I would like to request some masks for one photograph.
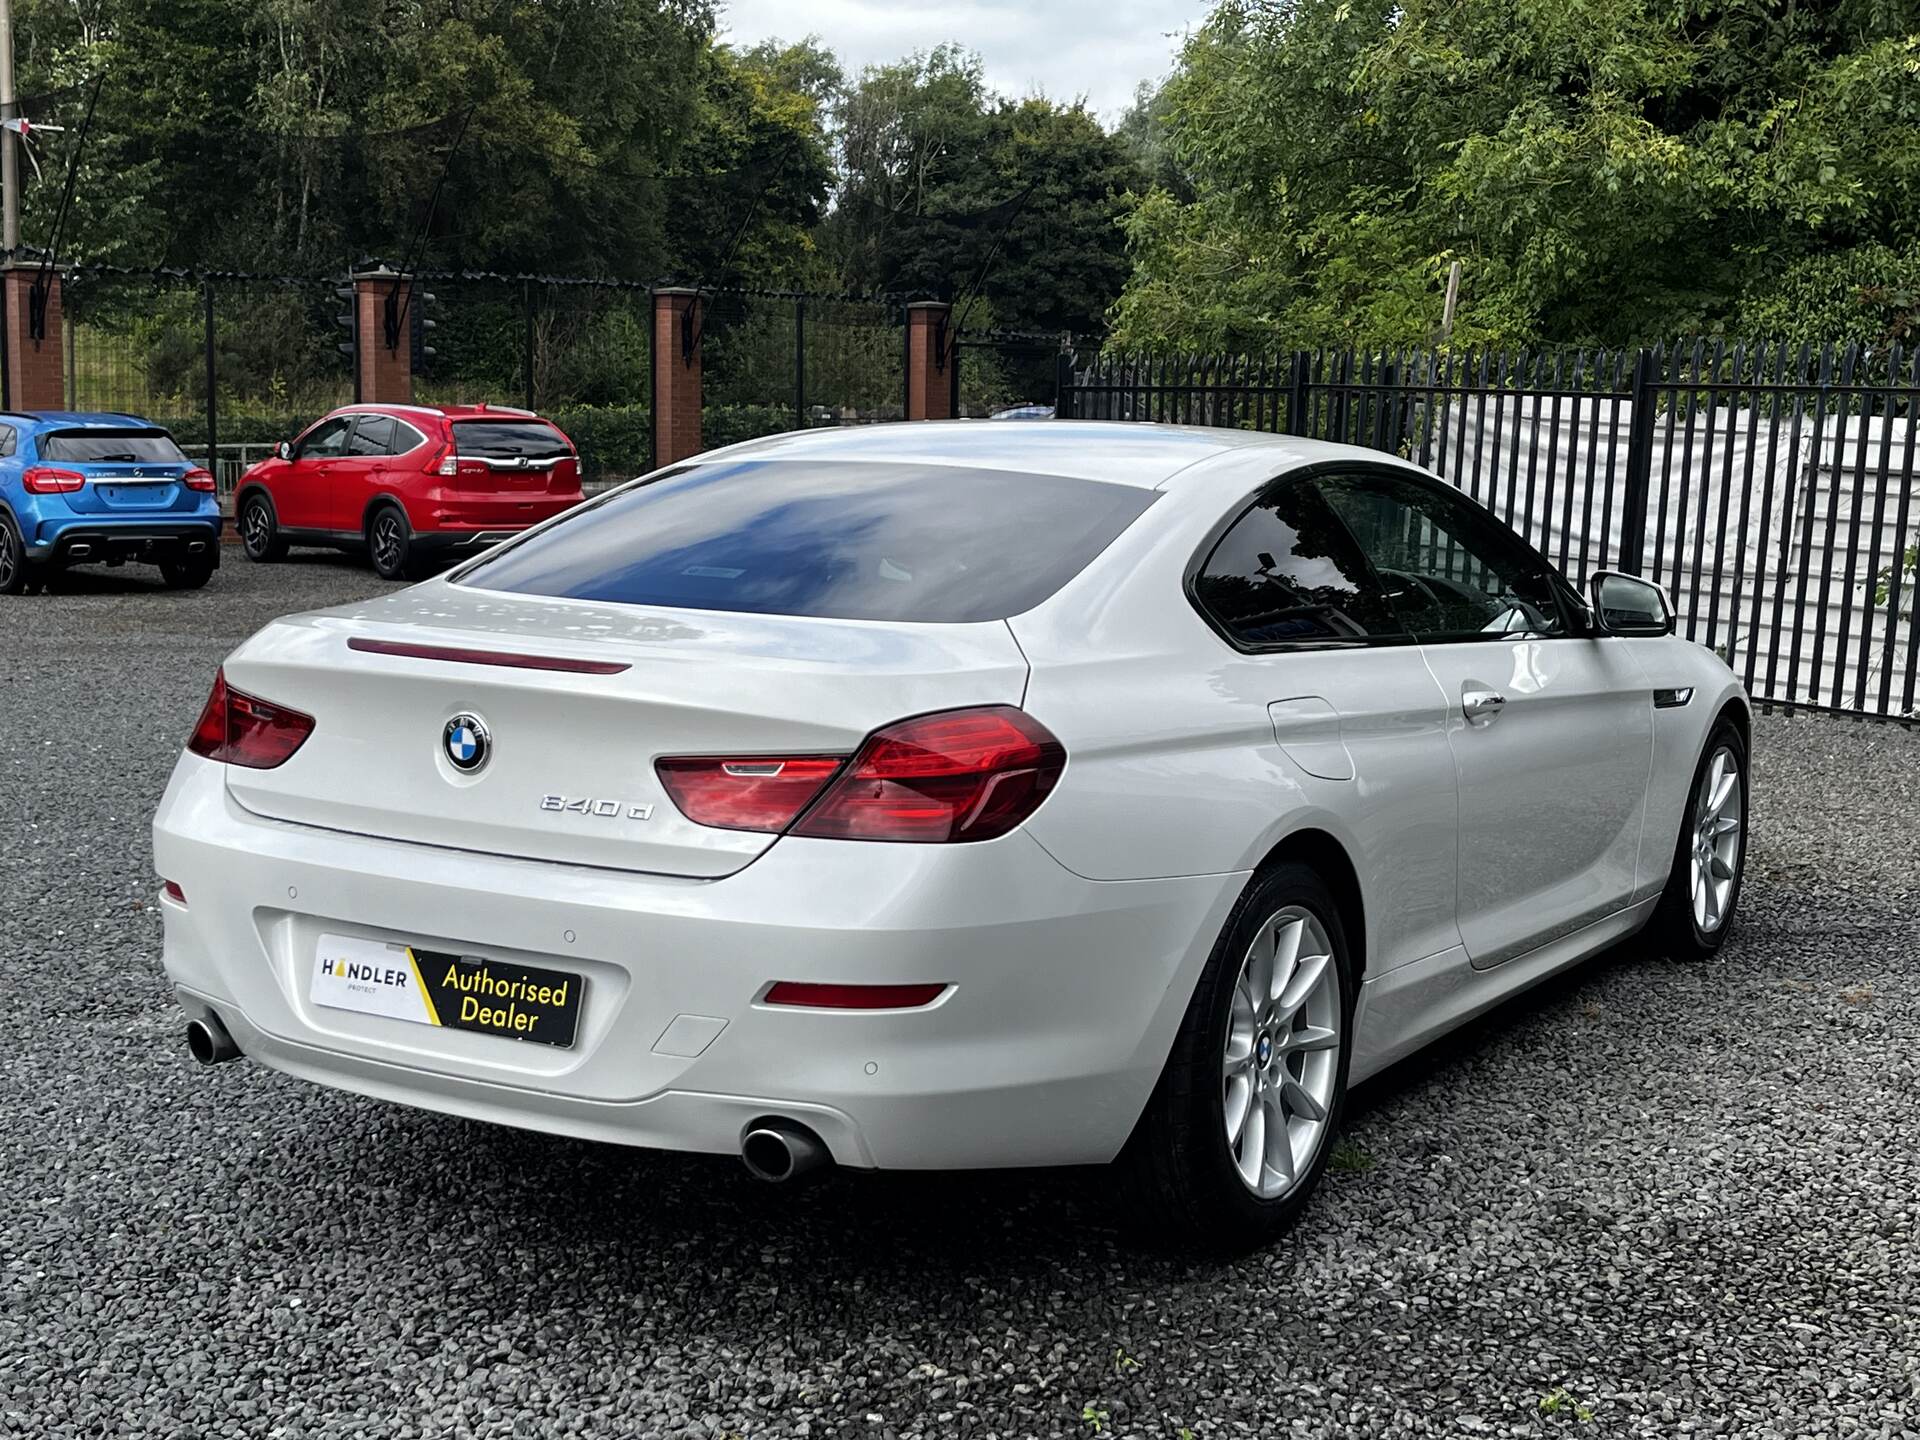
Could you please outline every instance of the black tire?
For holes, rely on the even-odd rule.
[[[397,581],[417,578],[418,561],[413,552],[411,526],[404,511],[398,504],[386,503],[376,507],[368,517],[366,529],[366,542],[374,570],[382,579]]]
[[[191,559],[161,562],[159,567],[163,581],[167,588],[175,590],[192,590],[202,588],[207,584],[216,567],[210,559]]]
[[[1338,907],[1321,877],[1307,865],[1281,862],[1257,875],[1233,910],[1205,966],[1160,1079],[1118,1163],[1130,1220],[1145,1240],[1175,1248],[1235,1252],[1262,1244],[1283,1233],[1305,1206],[1329,1163],[1343,1113],[1352,1045],[1352,1023],[1356,993],[1353,962]],[[1242,963],[1262,926],[1289,908],[1307,911],[1319,922],[1329,943],[1339,1023],[1330,1101],[1311,1156],[1289,1189],[1271,1199],[1258,1196],[1241,1179],[1227,1135],[1223,1061]]]
[[[290,542],[279,532],[276,513],[269,497],[260,491],[252,491],[242,501],[235,520],[249,561],[265,563],[277,562],[286,558]]]
[[[1678,959],[1698,959],[1713,955],[1725,942],[1736,920],[1747,854],[1748,778],[1747,746],[1738,726],[1723,718],[1712,731],[1698,760],[1677,837],[1669,880],[1647,929],[1647,938],[1658,951]],[[1709,924],[1703,924],[1695,903],[1694,848],[1701,838],[1703,793],[1713,775],[1716,756],[1729,755],[1737,786],[1732,796],[1738,808],[1729,886],[1716,918],[1708,905]]]
[[[40,586],[40,569],[26,559],[24,546],[12,520],[9,516],[0,513],[0,595],[13,596],[34,593]]]

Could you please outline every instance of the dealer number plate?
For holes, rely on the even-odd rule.
[[[564,1048],[573,1046],[585,988],[583,976],[430,949],[325,933],[317,941],[309,994],[313,1004],[448,1028],[472,1031]]]

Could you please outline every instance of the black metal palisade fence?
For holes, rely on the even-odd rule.
[[[1920,539],[1914,480],[1920,405],[1920,352],[1698,343],[1632,351],[1551,351],[1534,354],[1303,351],[1270,357],[1100,355],[1080,369],[1063,363],[1060,413],[1081,418],[1175,422],[1265,430],[1365,446],[1410,458],[1453,483],[1523,533],[1578,584],[1603,567],[1640,572],[1666,586],[1679,612],[1680,634],[1720,652],[1759,702],[1912,721],[1916,717],[1916,544]]]

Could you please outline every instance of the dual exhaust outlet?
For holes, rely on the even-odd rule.
[[[772,1184],[788,1183],[832,1161],[826,1146],[814,1132],[795,1121],[769,1117],[751,1124],[742,1134],[740,1153],[744,1166],[755,1179]],[[193,1058],[205,1066],[241,1059],[242,1051],[217,1015],[210,1011],[187,1022],[186,1043]]]

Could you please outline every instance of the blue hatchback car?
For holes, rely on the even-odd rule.
[[[77,564],[155,563],[169,588],[191,589],[203,586],[219,564],[222,521],[214,477],[180,451],[167,430],[127,414],[66,412],[0,412],[0,596],[38,589],[52,571]]]

